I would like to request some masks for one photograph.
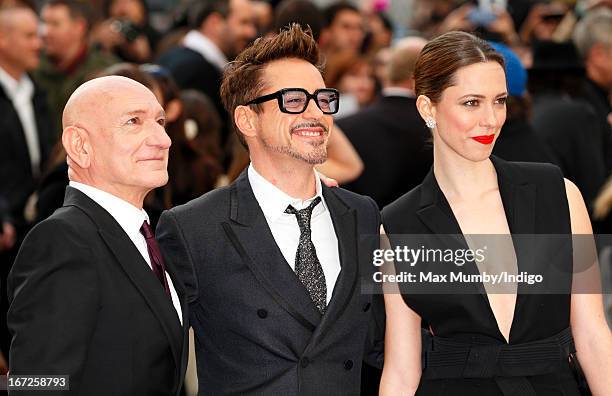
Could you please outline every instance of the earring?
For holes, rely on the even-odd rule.
[[[428,118],[425,120],[426,126],[430,129],[434,129],[436,126],[436,121],[432,118]]]

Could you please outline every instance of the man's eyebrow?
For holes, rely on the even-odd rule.
[[[127,116],[140,115],[148,113],[149,112],[143,109],[137,109],[139,110],[135,110],[124,113],[123,116]],[[166,114],[164,110],[162,108],[157,114],[156,118],[157,117],[161,117],[165,118],[166,116]]]
[[[139,109],[140,110],[135,110],[124,113],[123,115],[126,116],[136,115],[145,114],[146,112],[145,110]]]

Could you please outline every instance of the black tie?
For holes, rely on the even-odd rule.
[[[289,205],[284,213],[295,214],[300,230],[300,235],[298,247],[295,260],[295,272],[298,278],[306,288],[313,302],[321,314],[324,314],[326,309],[326,282],[324,273],[321,265],[317,257],[315,247],[311,239],[311,226],[310,222],[313,209],[321,201],[321,197],[316,197],[308,207],[297,211],[293,206]]]

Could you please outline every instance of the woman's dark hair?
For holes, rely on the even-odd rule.
[[[417,96],[425,95],[434,103],[439,102],[444,90],[455,83],[454,79],[457,71],[463,67],[482,62],[497,62],[504,70],[505,64],[503,56],[497,52],[485,41],[471,34],[457,31],[453,31],[444,34],[427,43],[421,52],[416,63],[414,76],[415,80],[415,92]]]
[[[178,87],[168,70],[158,65],[146,64],[139,68],[153,78],[157,84],[164,102],[164,109],[174,100],[181,102],[181,113],[176,119],[166,124],[166,130],[172,141],[169,154],[168,171],[170,176],[168,185],[156,190],[157,198],[163,209],[167,209],[186,202],[199,196],[213,189],[221,172],[221,167],[217,159],[202,151],[187,137],[185,124],[186,118],[184,108]]]

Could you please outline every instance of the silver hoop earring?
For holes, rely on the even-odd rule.
[[[428,118],[425,120],[426,126],[430,129],[434,129],[436,126],[436,121],[432,118]]]

